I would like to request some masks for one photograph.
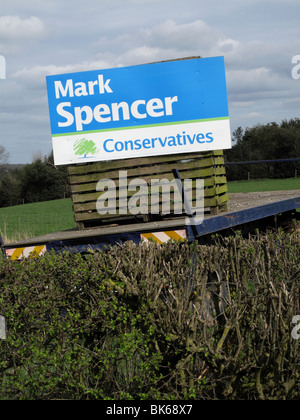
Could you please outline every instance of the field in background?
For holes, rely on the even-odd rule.
[[[74,219],[71,199],[63,199],[37,203],[28,204],[17,206],[0,208],[0,235],[4,241],[12,241],[41,235],[53,232],[75,228],[76,226]],[[292,178],[288,179],[279,179],[242,181],[228,182],[229,193],[244,192],[277,191],[275,190],[300,190],[300,178]]]
[[[0,208],[0,235],[4,241],[11,240],[17,240],[63,230],[71,229],[76,227],[73,214],[71,199],[62,199],[44,202],[34,203],[10,207]]]
[[[252,192],[274,191],[287,190],[300,190],[300,178],[290,178],[288,179],[267,179],[246,181],[242,181],[228,182],[229,193]]]

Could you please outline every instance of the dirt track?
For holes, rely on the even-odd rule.
[[[272,203],[276,201],[290,199],[300,196],[300,190],[285,190],[283,191],[272,191],[262,192],[240,193],[230,193],[228,203],[228,211],[237,211],[261,205],[268,204]]]

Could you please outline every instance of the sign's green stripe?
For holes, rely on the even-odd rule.
[[[56,134],[52,134],[52,137],[57,137],[75,135],[87,134],[114,131],[124,130],[148,128],[161,126],[176,125],[194,123],[205,122],[223,120],[229,120],[229,117],[221,117],[217,118],[205,119],[195,120],[185,121],[175,122],[163,123],[159,124],[143,125],[137,126],[121,127],[105,129],[97,130],[84,131],[68,133]]]

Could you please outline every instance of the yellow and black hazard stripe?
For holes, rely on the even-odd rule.
[[[183,241],[186,239],[186,231],[185,229],[183,230],[169,231],[157,232],[145,233],[141,234],[141,240],[144,242],[153,241],[161,244],[167,242],[171,240],[178,241],[178,242]]]
[[[38,245],[40,246],[23,247],[7,249],[5,250],[6,254],[6,256],[12,259],[12,260],[16,260],[24,258],[31,256],[39,256],[45,253],[46,251],[46,245]]]

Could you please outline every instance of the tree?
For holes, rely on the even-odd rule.
[[[0,145],[0,165],[6,164],[8,162],[9,154],[5,149],[4,146]]]
[[[242,127],[238,127],[234,132],[233,130],[233,135],[232,140],[234,144],[239,144],[243,139],[243,135],[244,133]]]
[[[41,158],[36,158],[33,163],[25,166],[22,171],[21,188],[21,194],[26,203],[32,202],[45,201],[56,199],[65,198],[67,194],[66,193],[67,174],[65,170],[58,168],[52,163],[51,154],[49,157],[45,157],[43,161]]]
[[[25,165],[20,169],[10,170],[6,169],[0,185],[0,206],[2,207],[34,202],[65,198],[70,196],[70,189],[68,183],[68,177],[66,168],[61,166],[56,167],[53,162],[53,155],[51,154],[43,158],[39,156],[35,157],[34,161],[30,164]]]
[[[226,162],[287,159],[300,157],[300,119],[291,119],[290,121],[284,120],[280,125],[274,122],[263,125],[257,125],[251,128],[246,128],[245,133],[240,127],[233,132],[233,148],[224,152]],[[294,176],[296,168],[298,171],[299,163],[272,163],[268,164],[229,166],[227,168],[227,175],[229,180],[246,179],[249,171],[251,170],[251,177],[260,178],[286,178]]]
[[[21,193],[20,182],[20,176],[17,174],[21,171],[17,170],[11,173],[10,173],[2,180],[0,188],[0,207],[4,207],[16,205],[21,204],[21,196],[20,191]]]

